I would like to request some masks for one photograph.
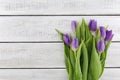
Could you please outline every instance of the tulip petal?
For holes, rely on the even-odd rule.
[[[77,23],[76,21],[73,21],[72,20],[71,25],[73,32],[75,32],[76,31]]]
[[[106,32],[105,27],[101,26],[100,25],[100,29],[101,37],[104,39],[106,36]]]
[[[105,45],[104,40],[101,40],[97,42],[97,49],[99,52],[103,52],[105,48]]]
[[[70,36],[68,34],[64,34],[63,37],[64,43],[67,45],[69,45],[71,42]]]
[[[110,30],[106,30],[106,34],[105,41],[110,41],[112,38],[113,37],[112,30],[108,31]]]
[[[77,38],[73,38],[72,42],[71,46],[72,44],[72,50],[75,51],[76,51],[79,45],[79,42]]]
[[[97,27],[97,22],[94,20],[90,20],[89,25],[89,29],[92,31],[96,31]]]

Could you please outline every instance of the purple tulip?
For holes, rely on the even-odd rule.
[[[78,49],[79,43],[78,39],[77,38],[73,38],[71,45],[73,51],[76,51]]]
[[[99,52],[103,52],[105,48],[105,44],[104,40],[101,40],[97,42],[97,49]]]
[[[102,38],[104,39],[106,36],[106,31],[105,27],[101,26],[100,27],[100,33]]]
[[[76,21],[72,21],[71,24],[72,30],[75,32],[76,31],[77,23]]]
[[[97,22],[94,20],[90,20],[89,25],[89,29],[92,31],[96,31],[97,27]]]
[[[108,31],[110,30],[106,30],[106,34],[105,41],[110,41],[112,38],[113,37],[112,30]]]
[[[67,45],[69,45],[71,42],[70,36],[68,34],[64,34],[63,37],[64,43]]]

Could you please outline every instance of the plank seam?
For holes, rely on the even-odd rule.
[[[120,16],[120,14],[52,14],[48,15],[44,14],[45,15],[41,15],[35,14],[37,15],[32,14],[34,15],[30,14],[31,15],[27,14],[29,15],[0,15],[1,16],[6,17],[4,16],[8,17],[7,16],[13,17],[11,16],[17,16],[15,17],[20,16]]]
[[[1,69],[65,69],[67,68],[61,67],[62,68],[57,68],[53,67],[55,68],[0,68]],[[116,69],[120,68],[120,67],[104,67],[108,69],[110,68],[113,69],[111,68],[115,69],[118,68]]]
[[[64,43],[61,41],[0,41],[0,43]],[[120,41],[112,41],[112,43],[120,43]]]

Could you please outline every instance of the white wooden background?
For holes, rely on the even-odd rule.
[[[90,18],[95,19],[98,21],[98,25],[109,25],[112,30],[113,28],[114,34],[114,38],[109,50],[106,64],[105,71],[101,79],[102,80],[120,80],[120,0],[0,0],[0,80],[67,80],[67,74],[65,70],[63,54],[64,54],[63,49],[63,44],[59,38],[59,35],[56,33],[55,28],[56,28],[64,32],[71,32],[70,27],[72,19],[73,20],[81,21],[82,18],[86,18],[84,19],[88,21]]]

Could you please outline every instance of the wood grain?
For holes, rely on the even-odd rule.
[[[65,69],[23,69],[25,70],[21,69],[3,69],[5,70],[1,69],[0,70],[0,79],[3,80],[49,80],[47,79],[52,80],[67,80],[67,74]],[[105,71],[101,79],[99,80],[120,80],[120,69],[105,69]]]
[[[113,29],[114,37],[113,39],[114,43],[112,43],[108,52],[108,56],[107,58],[105,72],[102,77],[101,80],[120,80],[120,66],[119,62],[120,60],[119,56],[120,48],[119,50],[120,45],[119,41],[120,41],[120,9],[119,0],[58,0],[24,0],[0,0],[0,80],[67,80],[67,74],[65,70],[63,53],[63,43],[57,43],[62,40],[60,40],[59,36],[55,30],[56,29],[58,29],[64,32],[70,32],[71,30],[71,21],[74,20],[80,21],[82,20],[80,19],[84,17],[89,23],[89,19],[96,19],[98,22],[98,26],[103,25],[107,26],[108,24],[110,27],[110,29]],[[88,16],[81,16],[83,15],[87,15]],[[109,15],[114,15],[112,16]]]
[[[118,0],[86,0],[88,1],[84,0],[58,0],[60,1],[56,0],[51,0],[53,1],[47,0],[42,1],[44,0],[0,0],[0,14],[3,15],[63,15],[61,14],[66,15],[64,14],[69,15],[73,14],[76,15],[83,15],[94,14],[92,15],[100,14],[104,14],[102,15],[109,14],[120,14],[120,7],[119,5],[120,1]]]
[[[6,42],[13,41],[43,41],[41,42],[50,41],[60,41],[60,39],[58,33],[54,30],[57,29],[58,29],[64,32],[68,32],[68,34],[71,30],[71,21],[73,20],[82,21],[80,20],[84,17],[88,23],[90,19],[94,19],[98,21],[98,26],[103,25],[108,26],[109,24],[110,29],[112,29],[114,34],[113,41],[120,41],[120,17],[118,16],[35,16],[27,17],[23,16],[19,17],[12,17],[14,16],[9,17],[5,16],[7,17],[0,17],[0,41]]]
[[[0,68],[65,68],[64,63],[64,56],[63,43],[33,43],[35,44],[31,43],[8,43],[10,44],[6,43],[1,43],[0,46]],[[119,59],[120,54],[119,53],[120,51],[119,46],[120,48],[120,43],[112,43],[108,52],[108,55],[106,63],[106,67],[120,67],[119,60],[120,62],[120,57]]]

